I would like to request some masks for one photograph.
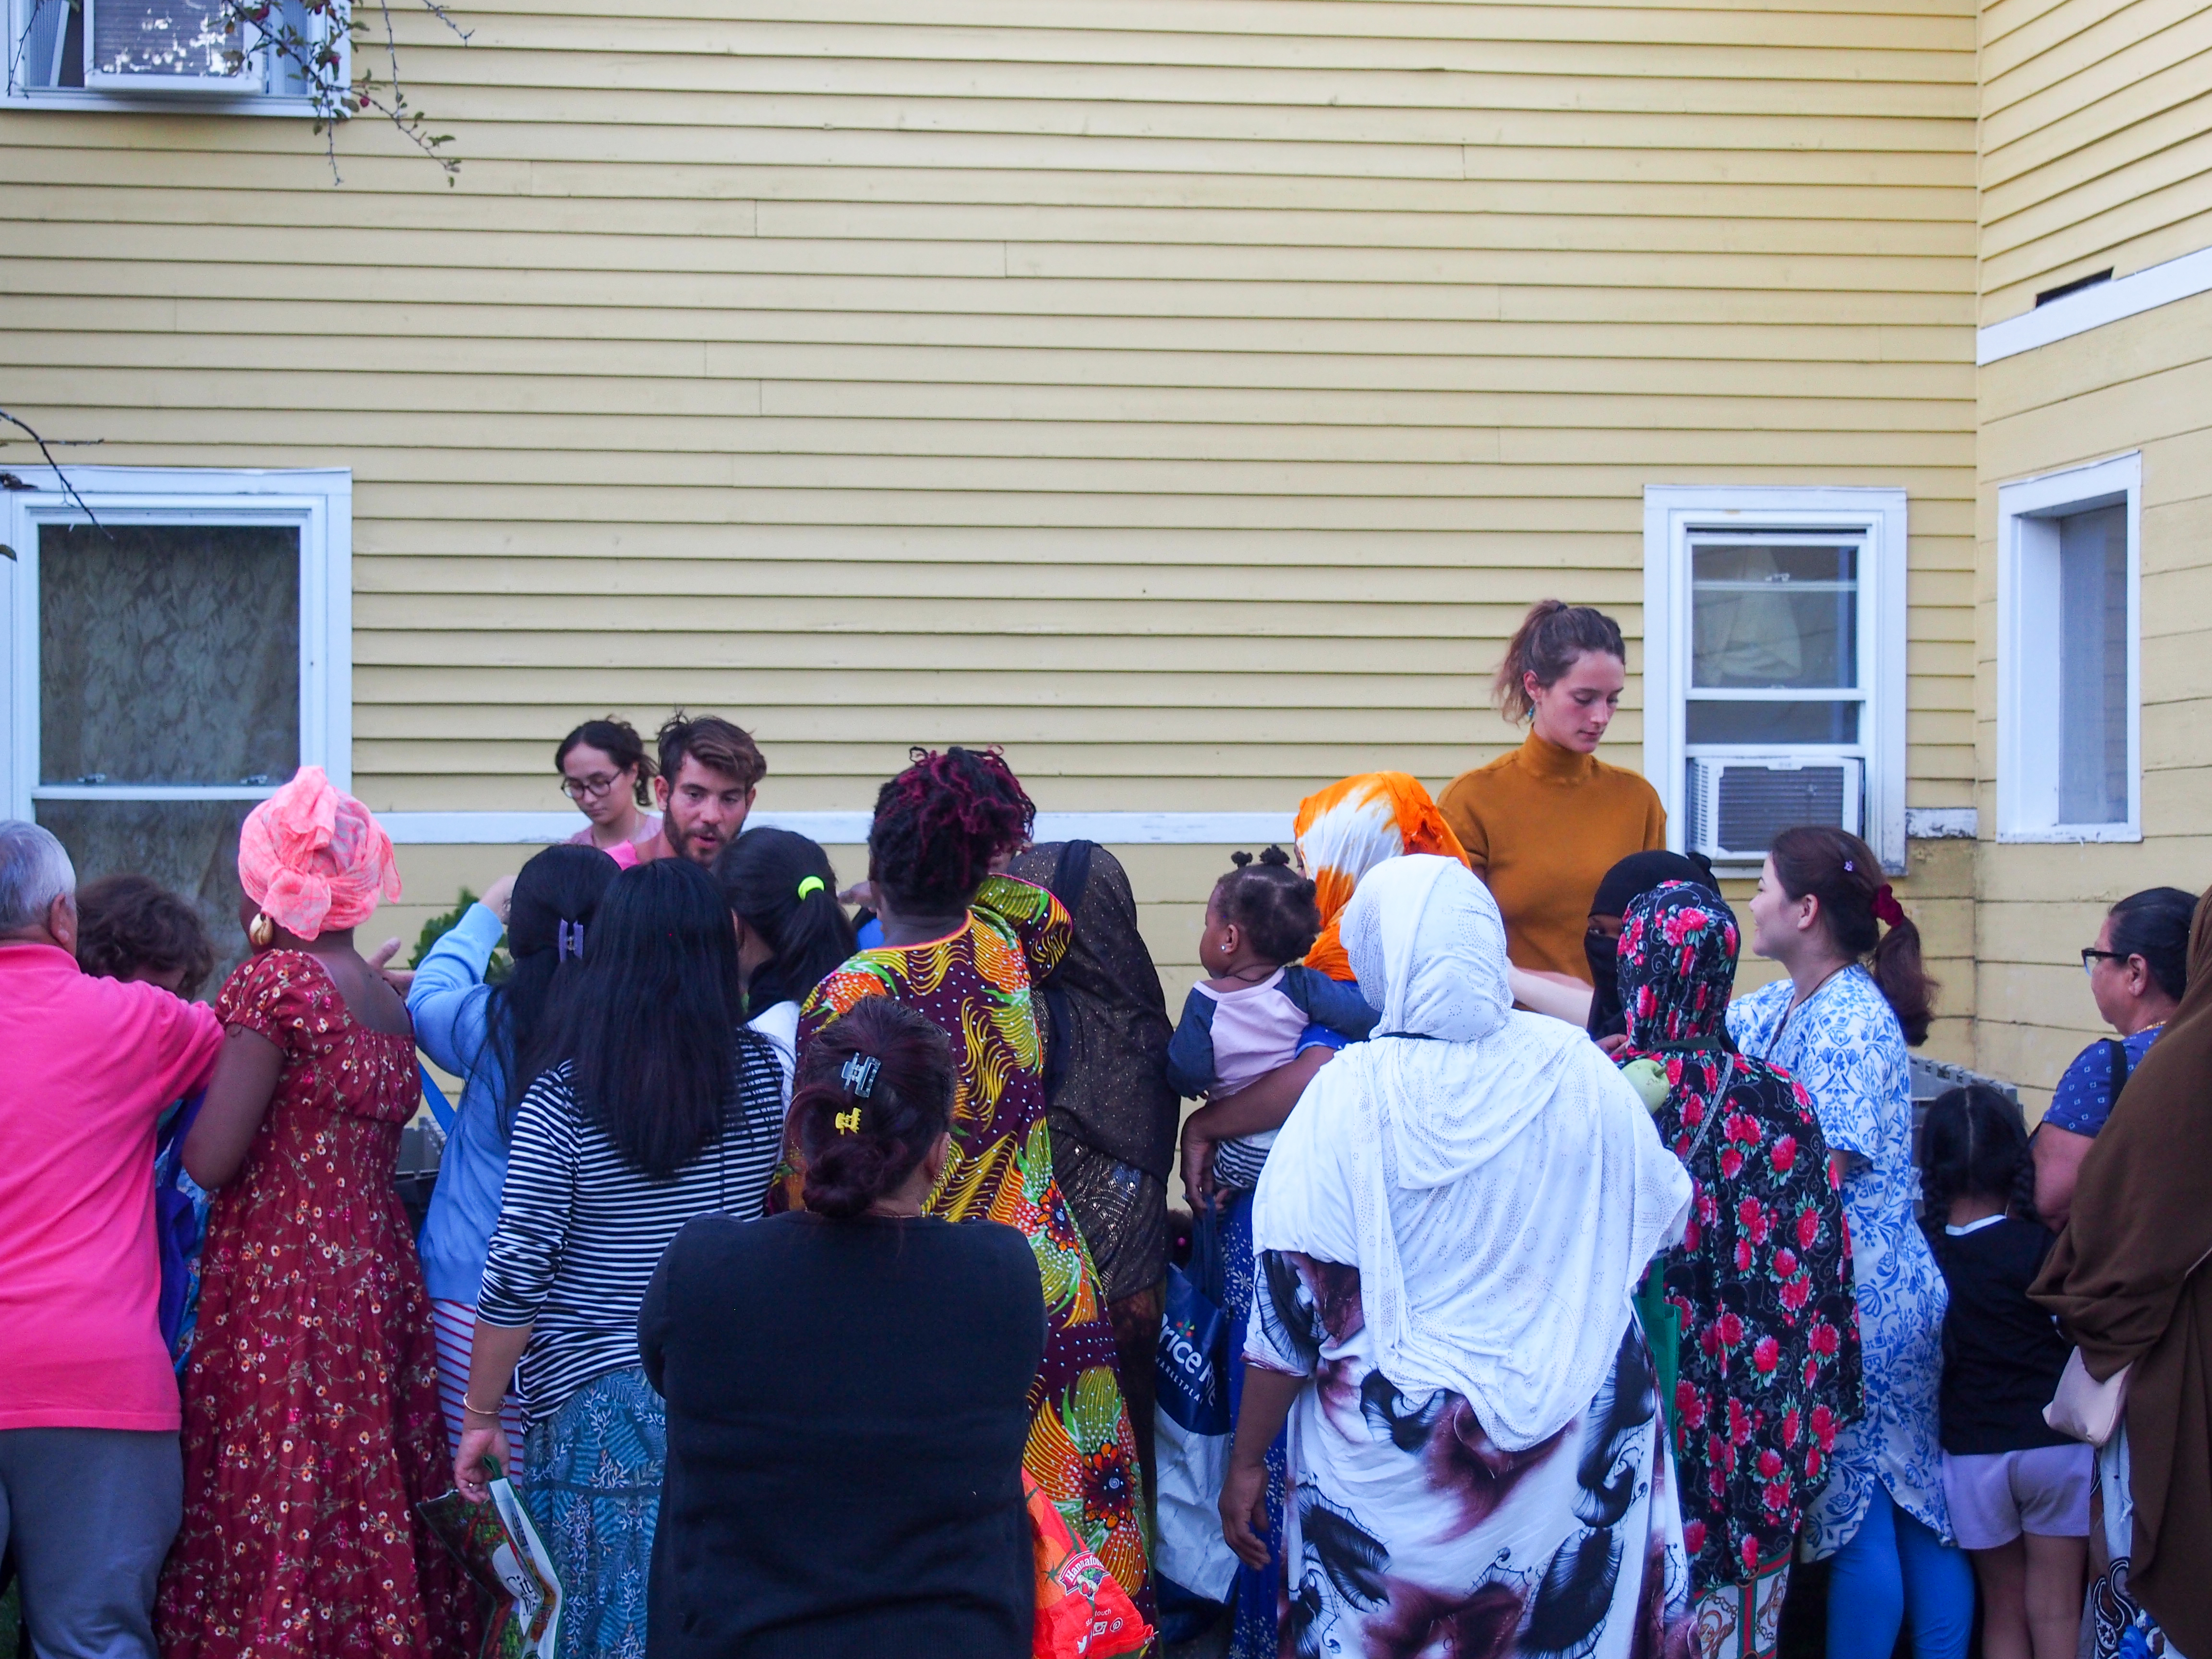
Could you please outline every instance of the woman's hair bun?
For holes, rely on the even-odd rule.
[[[951,1123],[957,1080],[949,1042],[933,1021],[887,997],[871,995],[814,1036],[801,1054],[790,1114],[804,1162],[804,1202],[808,1210],[838,1220],[858,1217],[905,1183]]]

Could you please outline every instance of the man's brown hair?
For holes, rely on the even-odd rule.
[[[766,775],[767,763],[750,734],[728,721],[714,715],[690,716],[678,708],[660,728],[656,737],[659,772],[672,787],[679,769],[686,757],[696,759],[707,768],[734,776],[749,791]]]

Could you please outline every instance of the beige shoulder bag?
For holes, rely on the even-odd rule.
[[[2044,1419],[2052,1430],[2100,1449],[2110,1443],[2123,1420],[2132,1363],[2101,1382],[2090,1376],[2078,1346],[2069,1353],[2054,1398],[2043,1412]]]

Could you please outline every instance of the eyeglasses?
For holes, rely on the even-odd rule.
[[[603,775],[596,777],[581,780],[564,778],[561,785],[562,791],[573,800],[580,802],[586,799],[597,799],[604,796],[619,781],[619,775]]]
[[[2094,946],[2081,947],[2080,955],[2084,973],[2093,973],[2095,961],[2100,958],[2124,963],[2130,959],[2129,954],[2102,950]]]

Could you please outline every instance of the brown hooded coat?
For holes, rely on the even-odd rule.
[[[2125,1414],[2135,1514],[2129,1578],[2130,1591],[2183,1653],[2212,1654],[2212,1274],[2203,1266],[2212,1249],[2212,892],[2197,904],[2191,933],[2187,988],[2165,1032],[2130,1076],[2082,1164],[2069,1220],[2031,1293],[2057,1316],[2092,1376],[2102,1381],[2132,1363]]]

